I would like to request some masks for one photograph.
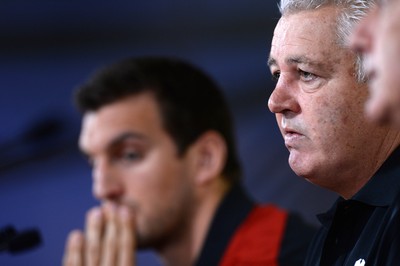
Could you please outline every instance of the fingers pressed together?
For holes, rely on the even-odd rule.
[[[135,250],[135,242],[134,219],[128,208],[124,206],[117,206],[113,204],[106,204],[101,207],[95,207],[88,211],[86,219],[86,226],[84,232],[77,230],[71,232],[67,240],[63,263],[64,266],[130,266],[134,265],[135,257],[134,248]]]

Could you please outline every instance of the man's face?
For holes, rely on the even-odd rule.
[[[174,142],[164,130],[157,105],[151,94],[139,94],[105,106],[95,112],[88,113],[84,116],[82,129],[80,137],[80,148],[88,156],[93,168],[93,192],[96,198],[104,202],[111,202],[128,206],[136,217],[138,246],[156,248],[162,246],[171,236],[176,237],[184,230],[188,219],[193,201],[193,188],[190,155],[186,155],[178,158]]]
[[[277,83],[268,103],[269,109],[276,114],[277,122],[284,138],[285,144],[289,151],[289,164],[296,174],[304,177],[313,183],[337,192],[345,197],[353,194],[366,182],[365,177],[366,170],[370,172],[374,164],[373,159],[368,159],[365,154],[371,152],[377,152],[383,132],[366,122],[363,115],[363,106],[367,96],[367,87],[356,82],[354,65],[355,59],[354,54],[348,49],[343,48],[337,44],[336,29],[336,22],[337,10],[333,7],[325,7],[312,11],[306,11],[287,15],[281,18],[275,29],[271,49],[269,63],[271,72],[277,79]]]
[[[400,128],[400,66],[399,62],[400,58],[400,1],[394,0],[389,1],[383,1],[375,8],[363,19],[352,37],[351,43],[355,51],[363,52],[364,58],[364,65],[369,75],[370,97],[366,105],[366,113],[368,117],[375,121],[382,122],[390,122]]]

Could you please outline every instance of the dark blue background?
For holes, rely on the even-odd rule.
[[[198,65],[215,78],[223,88],[234,115],[239,148],[246,176],[244,182],[251,194],[258,200],[264,202],[273,202],[283,207],[300,212],[309,222],[316,223],[315,214],[324,210],[333,202],[334,194],[309,184],[293,174],[287,163],[287,153],[273,116],[267,108],[267,99],[273,87],[266,62],[273,30],[279,16],[276,2],[267,0],[217,1],[206,0],[196,1],[170,0],[127,1],[75,0],[66,1],[48,0],[1,0],[0,5],[0,75],[1,79],[0,104],[0,228],[10,224],[20,230],[36,226],[41,230],[44,241],[39,248],[16,255],[0,254],[0,265],[60,265],[66,236],[71,229],[83,227],[85,210],[96,203],[91,194],[90,170],[76,148],[80,119],[72,104],[72,91],[96,68],[127,56],[142,55],[174,55],[185,58]],[[139,255],[138,265],[158,265],[152,252],[144,252]]]

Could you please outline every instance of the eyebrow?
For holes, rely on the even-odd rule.
[[[133,132],[124,132],[111,140],[107,146],[108,147],[116,146],[117,145],[126,140],[131,139],[144,139],[144,136],[141,134]]]
[[[107,144],[105,148],[106,148],[107,151],[113,147],[117,146],[123,142],[130,139],[136,139],[141,140],[145,139],[145,136],[141,134],[134,132],[125,132],[118,135],[114,138],[108,143]],[[83,147],[80,147],[81,153],[82,153],[87,156],[91,156],[90,155]]]
[[[314,65],[314,64],[308,57],[304,56],[294,56],[286,59],[285,62],[288,64],[305,64]]]
[[[285,63],[289,65],[298,64],[306,64],[311,66],[315,66],[319,68],[323,68],[323,64],[319,63],[316,63],[306,56],[292,56],[285,59]],[[268,60],[268,66],[270,67],[274,65],[277,65],[277,62],[275,58],[269,57]]]

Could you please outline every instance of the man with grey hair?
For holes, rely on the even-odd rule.
[[[398,212],[400,205],[400,131],[386,126],[371,123],[364,117],[363,108],[368,95],[368,90],[360,59],[348,46],[347,40],[354,27],[373,5],[374,1],[360,0],[281,0],[280,7],[282,15],[275,29],[268,63],[273,76],[278,82],[269,99],[269,109],[276,114],[277,122],[289,153],[289,165],[296,174],[317,185],[336,192],[341,195],[329,211],[318,216],[322,226],[310,246],[305,265],[359,265],[400,265],[400,218]]]

